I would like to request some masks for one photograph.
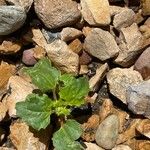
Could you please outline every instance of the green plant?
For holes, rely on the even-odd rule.
[[[73,150],[82,149],[82,147],[76,140],[81,136],[82,132],[81,128],[79,123],[74,120],[70,119],[66,120],[67,116],[70,115],[70,108],[75,106],[79,106],[84,104],[84,97],[88,94],[89,90],[88,80],[84,77],[76,78],[70,74],[61,74],[61,72],[52,66],[50,61],[45,58],[38,62],[35,66],[30,68],[26,68],[25,71],[31,78],[33,83],[38,87],[41,92],[38,94],[32,93],[27,96],[25,101],[16,103],[17,116],[19,117],[29,125],[33,127],[33,128],[37,130],[44,129],[50,124],[50,116],[55,113],[57,116],[63,118],[65,121],[61,127],[54,135],[52,139],[53,140],[53,144],[57,150]],[[48,96],[46,93],[48,93],[53,96]]]

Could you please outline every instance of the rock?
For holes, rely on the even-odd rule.
[[[69,45],[68,45],[70,49],[74,52],[78,54],[80,53],[83,47],[83,46],[80,40],[78,39],[73,40]]]
[[[33,89],[35,89],[35,86],[28,82],[24,79],[18,76],[12,76],[11,78],[10,76],[7,87],[10,91],[11,94],[10,95],[8,94],[5,99],[6,104],[8,109],[8,113],[10,117],[16,117],[16,111],[15,106],[17,102],[24,101],[27,95],[32,93]]]
[[[0,144],[4,139],[5,135],[5,131],[1,128],[0,129]]]
[[[88,147],[84,150],[104,150],[104,149],[100,147],[93,143],[84,142],[84,144]]]
[[[121,144],[123,145],[118,145],[113,148],[112,150],[133,150],[127,145],[125,145]]]
[[[101,66],[96,70],[96,74],[89,80],[89,86],[91,90],[94,90],[98,83],[100,86],[100,84],[103,80],[106,74],[106,72],[107,72],[109,67],[107,63],[106,63]]]
[[[51,132],[49,128],[48,128],[45,130],[41,130],[40,133],[35,131],[35,130],[29,128],[29,126],[28,126],[23,122],[18,122],[20,121],[16,122],[10,126],[10,138],[13,144],[16,148],[16,149],[21,150],[47,150],[49,145],[49,143]]]
[[[23,52],[22,61],[23,63],[27,65],[31,65],[31,66],[37,63],[37,61],[34,56],[34,52],[33,49],[28,49],[30,50],[26,50]]]
[[[0,103],[0,122],[3,120],[6,115],[7,111],[7,108],[5,104],[1,102]]]
[[[0,0],[0,6],[5,5],[6,5],[6,4],[5,0]]]
[[[143,48],[142,50],[143,44],[143,37],[138,28],[137,24],[135,23],[130,26],[131,27],[123,28],[121,30],[121,34],[120,38],[121,42],[119,45],[120,49],[118,57],[114,60],[114,62],[124,67],[128,67],[132,65],[135,61],[137,57],[141,52],[142,54]]]
[[[20,6],[24,8],[27,13],[30,9],[33,2],[33,0],[6,0],[8,3],[16,6]]]
[[[150,89],[150,80],[146,80],[148,81],[144,81],[136,85],[130,85],[128,88],[127,97],[128,107],[133,113],[143,115],[146,117],[148,117],[150,120],[150,91],[149,93]]]
[[[110,15],[113,16],[117,15],[118,14],[127,9],[126,7],[121,7],[113,5],[114,6],[110,5]]]
[[[7,83],[10,77],[14,74],[15,74],[16,71],[15,66],[2,61],[0,67],[0,100],[2,98],[3,94],[4,94],[6,93],[6,89]]]
[[[68,25],[74,24],[80,17],[80,15],[81,15],[76,2],[71,0],[38,0],[34,0],[34,5],[35,11],[40,20],[41,19],[45,26],[51,29],[53,28],[57,28]]]
[[[140,72],[140,73],[144,79],[150,79],[150,47],[146,49],[140,56],[137,60],[134,65],[134,69],[139,72]]]
[[[1,147],[0,146],[0,150],[16,150],[13,148]]]
[[[81,4],[82,10],[81,10],[83,17],[90,25],[99,26],[104,25],[108,25],[110,22],[110,15],[109,4],[108,0],[81,0]]]
[[[50,60],[54,63],[54,65],[60,69],[61,71],[69,73],[77,74],[78,72],[79,61],[79,57],[76,53],[72,52],[70,48],[68,47],[66,43],[60,40],[56,40],[50,44],[47,44],[45,48],[48,56]]]
[[[111,94],[112,94],[124,103],[126,104],[127,102],[126,103],[127,90],[128,86],[142,82],[142,77],[139,72],[135,71],[131,69],[123,69],[119,68],[115,68],[111,70],[110,70],[107,75],[107,81],[109,86],[109,90]]]
[[[148,119],[145,119],[141,120],[141,121],[136,127],[137,131],[141,133],[143,135],[149,138],[150,140],[150,127],[149,129],[150,125],[150,120]]]
[[[104,120],[102,122],[99,126],[96,132],[95,139],[97,144],[101,147],[105,149],[112,149],[115,145],[118,137],[119,127],[119,118],[115,115],[111,115],[109,116]]]
[[[17,30],[24,24],[26,17],[26,13],[25,13],[23,8],[19,6],[0,6],[0,35],[7,35]]]
[[[85,50],[93,56],[101,60],[101,61],[105,61],[106,60],[114,57],[118,54],[119,50],[119,49],[115,41],[113,36],[107,31],[101,30],[103,29],[95,28],[89,33],[91,34],[88,34],[85,40],[84,45]]]
[[[22,44],[14,38],[11,38],[3,40],[1,44],[0,45],[0,54],[10,54],[15,53],[21,50],[22,46]]]
[[[46,53],[45,49],[39,46],[35,46],[37,47],[33,48],[34,53],[33,54],[34,58],[40,60],[38,59],[43,59],[41,58],[45,57]]]
[[[65,42],[73,40],[81,36],[82,34],[83,33],[79,30],[74,28],[68,27],[64,28],[63,28],[60,34],[61,40],[65,41]]]
[[[79,58],[79,64],[82,65],[88,65],[92,60],[91,56],[87,53],[84,51],[83,51]]]
[[[82,126],[83,132],[82,137],[85,141],[90,142],[95,140],[95,134],[97,129],[99,125],[99,116],[97,115],[93,115],[89,117],[87,122],[82,124]]]
[[[136,149],[137,150],[149,150],[150,148],[150,141],[148,140],[140,140],[137,142]]]
[[[83,33],[86,38],[87,36],[90,32],[91,32],[93,28],[92,28],[88,26],[84,26],[82,30]]]
[[[150,15],[150,1],[148,0],[141,0],[142,10],[142,14],[145,16]]]
[[[134,16],[135,14],[133,10],[131,9],[124,9],[124,10],[120,12],[120,13],[115,15],[113,20],[113,24],[116,29],[122,29],[120,28],[131,26],[129,25],[133,24],[134,20]]]
[[[134,22],[138,24],[142,23],[144,20],[145,20],[143,15],[142,14],[142,10],[140,8],[136,14],[135,14],[134,18]]]
[[[80,69],[79,74],[81,75],[89,73],[88,72],[88,66],[86,65],[80,65]]]

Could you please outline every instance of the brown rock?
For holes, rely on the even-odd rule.
[[[80,69],[79,74],[81,75],[89,73],[88,72],[88,66],[86,65],[80,65]]]
[[[0,141],[1,143],[4,138],[5,136],[5,132],[1,127],[0,129]]]
[[[0,6],[5,5],[6,5],[6,4],[5,0],[0,0]]]
[[[150,47],[146,49],[140,56],[137,60],[135,64],[134,65],[134,69],[139,72],[140,72],[143,78],[146,79],[150,79]]]
[[[150,148],[150,141],[148,140],[139,140],[136,145],[136,150],[149,150]]]
[[[68,45],[72,51],[78,54],[80,53],[83,47],[83,46],[80,40],[78,39],[73,40],[69,45]]]
[[[79,30],[74,28],[68,27],[64,28],[63,28],[60,34],[61,40],[65,41],[65,42],[73,40],[81,36],[82,34],[83,33]]]
[[[85,40],[84,45],[85,50],[92,55],[97,58],[101,60],[102,61],[104,61],[111,58],[116,56],[118,54],[119,50],[119,49],[115,41],[113,36],[107,31],[101,30],[103,29],[95,28],[89,33]]]
[[[100,26],[103,25],[108,25],[110,22],[110,17],[109,4],[108,0],[81,0],[81,5],[82,9],[81,11],[84,18],[90,25]]]
[[[149,138],[150,140],[150,120],[148,119],[145,119],[141,120],[141,121],[136,127],[137,131],[138,131],[143,135]]]
[[[6,104],[8,109],[8,112],[11,117],[15,117],[16,115],[16,111],[15,106],[17,102],[24,101],[27,95],[32,93],[33,89],[35,89],[35,86],[28,82],[24,79],[18,76],[11,76],[13,77],[9,77],[11,78],[9,79],[7,87],[11,90],[11,94],[10,95],[8,94],[5,99]]]
[[[3,41],[2,42],[0,45],[0,53],[5,54],[15,53],[19,51],[21,49],[22,45],[21,43],[16,40],[12,38],[11,39],[7,39]]]
[[[79,64],[82,65],[88,65],[92,60],[91,56],[87,53],[84,51],[83,51],[79,58]]]
[[[142,12],[144,16],[150,15],[150,1],[148,0],[141,0],[142,8]]]
[[[10,126],[10,138],[14,146],[19,150],[32,150],[30,149],[35,150],[47,150],[48,148],[50,138],[51,134],[50,128],[49,130],[48,128],[45,130],[41,130],[40,133],[34,131],[29,128],[30,127],[25,124],[26,123],[20,122],[15,122],[14,124]]]
[[[78,20],[80,16],[80,12],[78,8],[78,6],[76,2],[71,0],[39,0],[34,0],[34,5],[35,11],[38,17],[42,20],[45,25],[46,26],[51,29],[73,24]]]
[[[87,26],[84,26],[82,30],[83,33],[86,38],[87,36],[92,30],[92,28]]]
[[[142,10],[140,8],[136,14],[135,14],[134,18],[134,22],[138,24],[142,23],[144,20],[144,18],[142,14]]]
[[[84,144],[88,147],[84,150],[104,150],[104,149],[100,147],[93,143],[84,142]]]
[[[131,25],[132,23],[133,25],[134,20],[134,16],[135,14],[133,10],[131,9],[124,9],[124,10],[120,12],[120,13],[115,15],[113,20],[113,24],[115,28],[120,29],[124,27],[127,27]]]
[[[120,38],[121,42],[119,45],[120,49],[118,57],[114,60],[114,62],[124,67],[128,67],[132,65],[135,61],[135,60],[139,54],[144,50],[142,50],[143,42],[143,37],[138,28],[137,24],[133,23],[130,27],[124,28],[121,29],[121,34]]]
[[[7,108],[5,104],[1,102],[0,103],[0,122],[3,120],[6,115],[7,111]]]
[[[127,102],[126,103],[127,90],[128,86],[133,84],[137,84],[143,80],[141,74],[136,71],[129,69],[113,68],[115,69],[110,70],[107,75],[107,81],[109,85],[109,87],[110,93],[114,95],[115,96],[124,103],[126,104]]]
[[[47,44],[45,48],[49,58],[54,64],[57,67],[62,71],[64,72],[76,74],[78,73],[79,57],[76,53],[72,52],[71,50],[64,41],[58,40],[56,40],[50,44]]]
[[[45,58],[46,53],[45,49],[39,46],[35,46],[37,47],[33,48],[34,54],[33,53],[34,58],[38,59],[38,60],[43,58],[44,56]]]

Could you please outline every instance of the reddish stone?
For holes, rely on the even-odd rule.
[[[90,55],[84,51],[83,51],[79,59],[79,64],[82,65],[86,65],[90,63],[92,59]]]

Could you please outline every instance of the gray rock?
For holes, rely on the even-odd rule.
[[[119,49],[114,38],[108,31],[104,31],[104,30],[98,28],[94,28],[87,36],[84,43],[84,47],[86,51],[95,57],[101,60],[102,61],[104,61],[111,58],[116,56],[118,54],[119,50]]]
[[[119,120],[117,116],[115,115],[111,115],[109,116],[103,121],[102,122],[99,126],[96,132],[95,139],[97,144],[101,147],[105,149],[112,149],[115,145],[118,137],[119,127]]]
[[[34,0],[34,3],[35,11],[38,17],[42,20],[46,27],[50,28],[50,29],[54,28],[58,28],[64,26],[73,24],[79,19],[81,14],[78,8],[78,6],[76,2],[71,0]]]
[[[144,115],[144,116],[149,118],[150,120],[150,80],[146,80],[148,81],[145,81],[137,85],[129,86],[127,94],[128,94],[127,97],[128,108],[134,113],[137,114]]]
[[[0,6],[0,35],[7,35],[15,31],[21,27],[24,23],[26,18],[26,14],[23,8],[19,6]]]

